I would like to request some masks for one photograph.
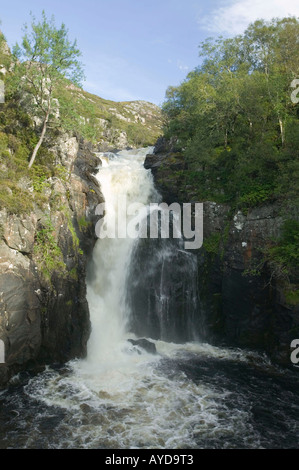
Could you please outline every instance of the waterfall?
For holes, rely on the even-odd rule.
[[[128,206],[133,203],[147,205],[151,202],[159,202],[159,196],[155,190],[151,173],[143,167],[145,156],[152,148],[136,151],[123,151],[116,154],[100,154],[102,166],[97,175],[105,201],[105,211],[104,224],[115,229],[114,236],[98,240],[93,253],[93,258],[89,276],[87,296],[91,315],[92,331],[88,346],[88,358],[92,361],[102,361],[114,354],[120,353],[124,346],[123,341],[129,328],[136,335],[171,341],[187,341],[195,338],[190,332],[194,330],[193,320],[196,313],[196,256],[183,250],[182,240],[177,239],[165,240],[148,238],[137,240],[127,237],[119,238],[118,233],[118,226],[114,227],[113,223],[119,220],[121,202],[125,200]]]
[[[41,373],[26,379],[25,384],[0,394],[0,421],[6,424],[0,428],[0,438],[11,448],[166,449],[226,448],[280,448],[282,440],[285,447],[295,448],[298,443],[298,379],[272,368],[268,360],[257,353],[221,348],[194,341],[198,318],[196,266],[196,256],[191,252],[185,251],[182,239],[111,237],[97,240],[87,278],[87,291],[92,327],[87,358],[74,360],[62,366],[49,366]],[[143,162],[148,149],[137,151],[124,151],[117,154],[102,154],[102,166],[97,175],[106,201],[103,227],[115,219],[119,223],[119,201],[147,203],[159,200],[159,195],[155,192],[151,172],[144,169]],[[157,349],[156,355],[137,348],[127,340],[135,335],[153,339]],[[269,415],[270,404],[277,414]]]

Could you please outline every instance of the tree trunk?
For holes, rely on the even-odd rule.
[[[38,151],[44,139],[46,131],[50,113],[50,107],[49,107],[46,114],[45,118],[41,135],[39,140],[35,147],[31,158],[29,164],[29,169],[31,168],[34,162]]]
[[[284,129],[283,122],[281,118],[279,118],[279,122],[281,135],[282,145],[284,145],[285,139],[284,133]]]

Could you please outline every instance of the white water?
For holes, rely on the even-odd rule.
[[[179,345],[155,340],[158,356],[145,353],[139,354],[126,339],[134,336],[127,331],[129,311],[125,301],[126,278],[134,239],[99,239],[93,253],[93,275],[88,284],[88,297],[92,327],[92,331],[88,346],[88,354],[85,360],[72,361],[62,373],[51,369],[31,380],[25,389],[27,395],[48,407],[44,413],[49,417],[57,409],[61,409],[65,416],[56,429],[56,435],[51,437],[50,447],[75,448],[193,448],[206,445],[260,447],[260,435],[253,431],[249,422],[250,410],[246,402],[246,396],[231,391],[232,386],[222,378],[219,386],[215,376],[210,380],[207,361],[229,362],[233,365],[248,364],[255,360],[264,367],[269,366],[260,358],[238,350],[229,350],[198,343]],[[122,152],[110,160],[103,158],[103,165],[97,175],[106,201],[107,217],[111,217],[117,210],[118,195],[126,195],[128,203],[137,201],[146,204],[154,192],[151,173],[142,167],[147,148],[134,155],[130,152]],[[201,374],[207,373],[206,381],[199,378],[193,380],[185,371],[194,359],[203,361]],[[37,416],[27,437],[26,447],[33,447],[40,434]],[[227,403],[231,396],[231,404]]]
[[[130,256],[135,242],[132,238],[119,238],[105,238],[98,241],[93,253],[94,269],[94,277],[88,285],[87,297],[90,309],[92,331],[88,346],[88,361],[93,363],[106,362],[117,357],[121,360],[128,317],[129,313],[125,301],[125,288],[126,276],[130,260]],[[109,220],[118,220],[118,204],[121,199],[126,199],[127,205],[137,202],[146,205],[154,191],[151,173],[144,169],[143,164],[146,154],[151,149],[143,149],[133,156],[131,151],[121,151],[115,159],[102,158],[103,165],[98,174],[98,178],[105,201],[106,219],[109,226]]]

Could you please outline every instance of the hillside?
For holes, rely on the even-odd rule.
[[[41,187],[46,186],[49,177],[59,177],[64,171],[57,163],[56,151],[62,141],[78,140],[82,139],[90,144],[94,151],[103,151],[113,148],[139,147],[153,145],[161,133],[162,121],[161,111],[158,106],[144,101],[122,102],[113,102],[91,94],[74,85],[62,77],[54,91],[55,110],[52,114],[45,140],[39,151],[36,163],[29,175],[27,165],[31,154],[39,138],[42,120],[38,110],[32,106],[32,98],[21,93],[19,89],[20,77],[14,73],[14,66],[11,53],[2,33],[0,39],[0,78],[4,79],[5,89],[5,103],[0,104],[0,163],[1,167],[0,186],[0,207],[4,208],[11,213],[21,213],[30,211],[36,198],[42,204],[40,195]],[[64,162],[67,167],[69,162]],[[20,194],[25,197],[20,198]]]
[[[139,147],[153,145],[161,133],[162,121],[161,111],[159,107],[151,103],[144,101],[120,102],[109,101],[89,93],[70,84],[66,86],[63,83],[61,87],[57,92],[58,101],[64,106],[68,105],[72,103],[73,109],[71,117],[75,117],[76,128],[83,136],[99,145],[109,145],[122,148],[128,146]],[[66,122],[66,128],[70,123]],[[72,124],[74,127],[74,120]]]

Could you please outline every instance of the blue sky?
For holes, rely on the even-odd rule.
[[[48,16],[54,15],[58,26],[63,21],[69,30],[70,39],[77,39],[85,69],[86,80],[83,88],[104,98],[119,101],[143,99],[158,104],[162,104],[167,86],[178,85],[185,78],[187,73],[199,65],[198,44],[207,37],[221,35],[229,36],[243,32],[248,24],[258,18],[282,17],[290,15],[299,16],[299,0],[126,0],[12,0],[6,1],[0,0],[3,6],[0,10],[1,27],[10,46],[21,39],[23,23],[30,22],[30,10],[38,18],[43,8]]]

